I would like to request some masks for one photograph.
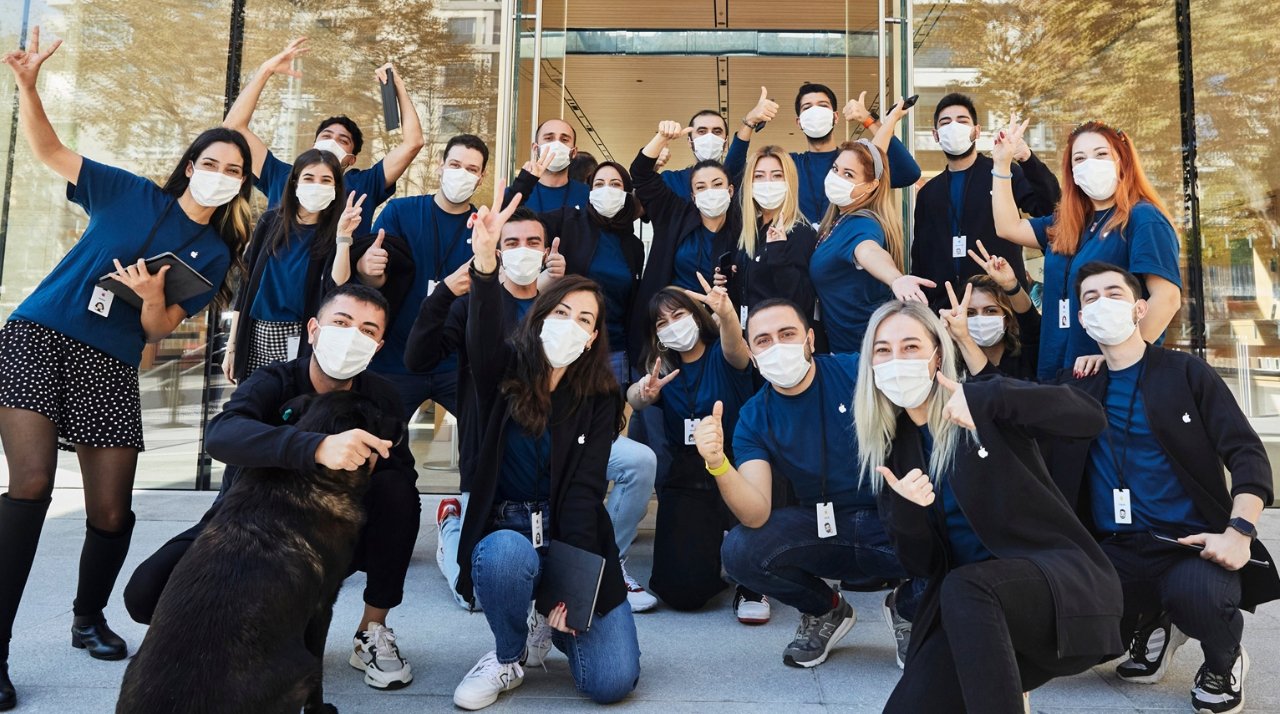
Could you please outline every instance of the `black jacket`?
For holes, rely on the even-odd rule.
[[[949,307],[943,282],[950,281],[957,287],[971,276],[984,274],[983,269],[967,256],[958,260],[952,257],[952,240],[950,171],[944,169],[921,188],[916,199],[914,233],[911,248],[911,274],[937,282],[937,288],[923,290],[933,308]],[[995,231],[991,196],[993,159],[978,153],[974,164],[967,172],[968,178],[964,191],[964,204],[960,219],[961,235],[967,236],[967,248],[977,253],[976,243],[980,239],[991,254],[1004,257],[1011,265],[1020,282],[1027,285],[1021,246],[999,238]],[[1061,194],[1055,176],[1034,154],[1027,161],[1012,167],[1014,196],[1018,207],[1031,216],[1045,216],[1053,212]]]
[[[1087,439],[1096,436],[1105,425],[1105,413],[1095,401],[1066,387],[1037,385],[996,376],[968,381],[962,386],[976,427],[979,445],[962,436],[957,446],[948,484],[977,537],[996,558],[1029,560],[1042,569],[1054,598],[1058,656],[1110,656],[1124,651],[1118,627],[1124,601],[1119,580],[1112,565],[1059,492],[1040,458],[1036,437],[1059,436]],[[952,568],[943,524],[935,506],[922,508],[902,498],[886,485],[878,496],[879,511],[902,564],[912,576],[929,578],[914,624],[911,648],[926,639],[925,632],[942,625],[939,598],[944,578]],[[900,477],[916,467],[928,472],[919,430],[904,411],[899,416],[888,467]]]
[[[767,243],[767,227],[757,220],[756,257],[748,256],[745,250],[738,248],[735,257],[736,272],[729,277],[728,288],[734,305],[750,307],[766,299],[784,298],[798,305],[806,316],[812,319],[816,295],[809,272],[809,263],[817,245],[817,233],[810,225],[802,221],[796,224],[787,235],[787,240]]]
[[[607,484],[606,469],[622,406],[621,396],[613,392],[575,403],[568,389],[557,389],[552,395],[548,424],[551,442],[550,459],[551,483],[549,540],[558,540],[605,557],[605,569],[595,612],[602,615],[626,601],[626,591],[611,521],[604,505]],[[459,595],[474,603],[471,561],[475,547],[488,532],[502,462],[506,426],[511,416],[508,400],[500,388],[519,358],[505,338],[502,328],[505,303],[496,275],[481,275],[471,270],[471,294],[466,330],[466,346],[475,394],[476,424],[483,434],[475,461],[470,496],[463,523],[458,553],[460,573],[456,588]]]
[[[1146,418],[1157,441],[1173,466],[1174,474],[1193,501],[1200,516],[1216,531],[1226,530],[1235,495],[1249,492],[1270,506],[1274,497],[1272,469],[1263,444],[1223,380],[1208,364],[1190,354],[1148,345],[1144,356],[1145,364],[1140,383]],[[1088,456],[1093,439],[1054,440],[1045,444],[1045,457],[1061,490],[1086,525],[1096,533],[1090,499]],[[1256,605],[1280,598],[1280,579],[1275,568],[1248,566],[1242,569],[1242,607],[1252,611]],[[1105,403],[1109,374],[1105,363],[1097,374],[1076,381],[1066,369],[1058,379],[1094,398],[1100,403]],[[1273,561],[1262,542],[1253,541],[1253,559]],[[1230,471],[1230,490],[1224,470]]]
[[[1003,375],[1023,380],[1036,381],[1038,365],[1040,335],[1042,320],[1040,313],[1033,306],[1026,313],[1015,313],[1014,317],[1018,324],[1020,348],[1017,355],[1009,355],[1007,348],[998,367],[989,361],[986,366],[977,376]]]

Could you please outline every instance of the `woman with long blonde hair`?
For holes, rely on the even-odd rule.
[[[879,513],[905,571],[928,583],[914,616],[904,673],[886,705],[885,712],[963,711],[1013,714],[1024,711],[1024,694],[1056,677],[1077,674],[1123,649],[1118,632],[1123,597],[1115,570],[1053,482],[1039,454],[1035,439],[1049,437],[1091,439],[1105,426],[1105,414],[1096,401],[1073,394],[1070,386],[1046,386],[995,376],[958,384],[955,371],[955,349],[943,323],[923,303],[890,301],[871,315],[862,347],[854,401],[860,472],[878,494]]]
[[[932,281],[904,274],[904,238],[901,220],[892,195],[890,171],[886,153],[868,139],[843,143],[824,185],[830,205],[818,229],[819,243],[810,262],[810,275],[818,297],[818,313],[826,325],[831,353],[849,353],[858,351],[869,316],[880,304],[892,299],[926,302],[920,286],[935,287]]]

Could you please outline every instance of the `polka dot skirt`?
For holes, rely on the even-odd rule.
[[[288,349],[290,338],[301,338],[303,327],[302,322],[279,322],[256,320],[252,323],[249,338],[248,361],[245,379],[258,369],[269,364],[289,360]]]
[[[11,320],[0,331],[0,405],[37,412],[49,418],[57,427],[60,450],[73,451],[76,444],[98,447],[119,447],[144,448],[140,402],[138,369],[53,329],[30,321]]]

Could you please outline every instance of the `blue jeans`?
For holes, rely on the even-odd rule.
[[[424,375],[380,372],[379,375],[393,384],[402,401],[403,417],[408,420],[426,400],[430,399],[452,414],[457,415],[457,370],[450,369],[441,372]]]
[[[550,528],[550,521],[544,504],[504,502],[496,506],[490,522],[491,532],[477,544],[472,557],[472,571],[476,597],[483,604],[485,616],[494,635],[497,659],[503,663],[517,662],[524,656],[528,632],[528,611],[538,586],[544,554],[531,544],[530,515],[534,510],[543,510],[545,530]],[[627,696],[638,683],[640,653],[635,626],[629,604],[624,602],[606,614],[595,616],[589,630],[574,636],[559,632],[553,634],[553,645],[567,656],[578,691],[597,703],[613,703]]]
[[[875,508],[836,511],[836,535],[829,538],[818,538],[816,513],[813,506],[793,506],[775,510],[761,528],[735,527],[726,537],[721,550],[724,568],[731,579],[752,590],[767,595],[810,615],[824,615],[833,608],[833,592],[823,579],[843,580],[877,576],[888,579],[903,579],[908,576],[899,562]],[[899,595],[914,595],[911,589],[903,588]]]
[[[653,494],[657,468],[657,458],[649,447],[620,435],[612,445],[608,462],[606,477],[615,484],[607,499],[606,507],[615,532],[615,541],[621,558],[625,559],[629,549],[636,536],[639,524],[646,514],[650,498]]]
[[[443,557],[440,563],[441,570],[450,587],[450,591],[458,605],[464,609],[471,611],[472,607],[465,598],[458,594],[456,588],[460,573],[460,567],[457,561],[461,530],[469,500],[469,492],[461,492],[458,498],[461,508],[459,517],[446,519],[439,529],[438,536],[440,546],[443,550]],[[478,604],[475,609],[479,609]]]

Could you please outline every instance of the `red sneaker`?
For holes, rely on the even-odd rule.
[[[459,499],[455,498],[447,498],[441,500],[438,506],[436,520],[438,528],[445,520],[451,517],[460,517],[461,511],[461,505]]]

